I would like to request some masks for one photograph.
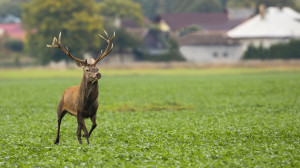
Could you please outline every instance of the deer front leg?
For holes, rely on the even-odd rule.
[[[96,127],[97,126],[96,119],[96,113],[95,115],[91,117],[92,125],[92,126],[89,132],[89,138],[91,134]]]
[[[84,118],[78,115],[78,127],[80,124],[80,128],[79,133],[78,135],[78,129],[77,132],[78,140],[80,144],[82,144],[81,139],[81,129],[83,129],[84,133],[84,135],[89,135],[87,130],[86,127],[84,120]],[[88,145],[89,143],[89,136],[85,136],[87,140]]]

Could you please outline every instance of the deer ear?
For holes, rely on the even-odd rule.
[[[81,67],[81,63],[80,62],[76,62],[76,65],[79,67]]]

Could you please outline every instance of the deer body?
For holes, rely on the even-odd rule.
[[[98,81],[90,82],[87,80],[85,76],[83,76],[82,80],[80,85],[75,86],[67,88],[64,92],[60,101],[57,109],[58,121],[58,129],[57,136],[55,142],[56,144],[59,143],[59,130],[62,118],[63,118],[66,113],[68,113],[72,115],[77,117],[79,125],[80,124],[81,124],[81,125],[79,129],[83,129],[85,137],[87,138],[88,144],[89,142],[88,137],[89,137],[95,127],[97,126],[96,121],[96,120],[92,118],[96,118],[96,114],[98,107]],[[87,133],[86,125],[81,123],[84,123],[84,118],[90,118],[92,121],[92,127],[89,133]],[[77,131],[77,135],[79,143],[82,143],[81,138],[81,131]],[[101,77],[95,77],[99,79]]]
[[[113,46],[112,42],[115,36],[115,35],[110,39],[106,32],[107,39],[99,35],[99,36],[107,41],[108,45],[103,54],[101,50],[101,54],[95,62],[89,65],[86,60],[84,61],[72,56],[67,49],[63,48],[60,41],[61,37],[61,33],[60,32],[58,40],[54,37],[52,45],[46,45],[49,47],[55,48],[59,48],[69,56],[76,61],[76,64],[83,69],[83,76],[80,85],[70,87],[65,90],[59,102],[57,110],[58,122],[58,126],[57,135],[54,143],[58,145],[60,136],[59,135],[61,122],[66,113],[68,113],[76,117],[77,117],[78,126],[77,129],[77,137],[80,144],[82,144],[81,137],[81,129],[84,133],[84,136],[87,140],[88,145],[89,143],[89,138],[91,134],[96,127],[97,126],[96,121],[96,114],[98,107],[98,81],[101,77],[101,75],[98,71],[96,64],[99,61],[110,52]],[[86,118],[90,118],[92,122],[92,126],[89,132],[87,130],[84,119]]]
[[[64,92],[59,104],[61,104],[61,108],[60,106],[58,106],[58,110],[65,111],[70,114],[77,117],[79,113],[86,118],[88,118],[95,114],[95,110],[97,110],[98,106],[98,82],[92,83],[94,84],[88,83],[82,79],[82,81],[80,85],[75,86],[67,88]]]

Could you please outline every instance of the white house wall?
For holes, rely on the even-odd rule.
[[[206,46],[202,45],[204,46],[182,46],[180,47],[180,51],[187,61],[194,62],[205,62],[209,63],[210,62],[214,63],[223,62],[236,62],[240,60],[242,56],[243,53],[241,51],[241,46],[237,45],[233,46],[220,45],[218,46]]]

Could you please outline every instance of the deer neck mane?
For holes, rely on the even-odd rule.
[[[85,102],[90,101],[95,101],[97,99],[98,95],[98,80],[97,80],[93,82],[88,81],[86,77],[85,78],[84,74],[80,85],[80,91],[79,89],[80,94],[79,96],[81,100],[81,101]]]

